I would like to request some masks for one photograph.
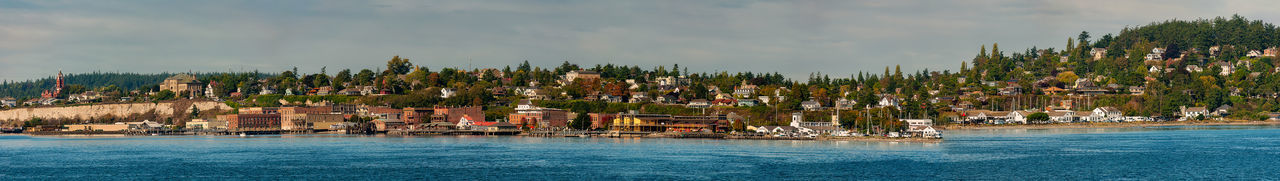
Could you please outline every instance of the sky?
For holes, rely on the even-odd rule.
[[[962,62],[972,59],[982,45],[997,43],[1007,54],[1030,48],[1065,47],[1067,39],[1087,30],[1095,38],[1124,28],[1172,19],[1188,20],[1238,14],[1250,19],[1274,22],[1280,17],[1280,1],[1168,1],[1010,0],[922,1],[904,0],[882,1],[632,1],[628,0],[416,1],[393,0],[237,1],[233,0],[45,1],[0,0],[0,80],[25,80],[53,76],[60,70],[67,73],[102,72],[135,72],[139,73],[252,71],[279,72],[297,67],[302,73],[318,73],[323,66],[331,75],[342,69],[377,69],[395,54],[436,71],[443,67],[470,68],[500,68],[528,61],[536,66],[555,67],[566,61],[585,66],[610,63],[650,68],[677,64],[694,72],[776,72],[801,81],[814,71],[840,78],[862,71],[881,73],[885,67],[900,65],[904,71],[958,69]]]

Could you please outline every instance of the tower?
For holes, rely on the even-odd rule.
[[[835,111],[836,113],[831,116],[831,122],[833,126],[840,126],[839,113],[841,111]]]
[[[803,114],[800,112],[794,112],[796,113],[792,113],[792,122],[791,120],[790,126],[797,127],[801,127],[806,125],[801,124],[803,121]]]
[[[55,80],[55,84],[53,88],[51,89],[45,90],[41,93],[41,97],[44,98],[56,98],[59,94],[60,96],[61,91],[64,86],[64,79],[61,70],[59,70],[59,72]]]
[[[64,86],[64,78],[63,74],[61,70],[60,69],[56,79],[56,83],[54,89],[54,95],[60,95],[61,91]]]

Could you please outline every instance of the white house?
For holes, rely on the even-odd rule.
[[[899,119],[899,120],[907,123],[909,127],[917,127],[932,126],[933,124],[933,120],[929,119]]]
[[[965,116],[966,122],[984,124],[1005,124],[1008,117],[1009,112],[998,111],[982,110],[974,110],[966,112]]]
[[[922,137],[929,138],[941,138],[943,134],[939,131],[930,126],[924,128],[919,130],[918,132]]]
[[[754,95],[757,90],[758,90],[758,86],[750,84],[748,84],[746,80],[743,80],[741,84],[742,85],[740,85],[734,89],[733,95],[742,98],[748,98],[753,95]]]
[[[1213,110],[1215,111],[1211,113],[1213,114],[1211,115],[1220,116],[1229,115],[1230,113],[1230,109],[1233,108],[1229,105],[1224,104],[1224,105],[1221,106]]]
[[[471,120],[470,116],[464,115],[463,117],[459,119],[459,121],[456,126],[457,126],[458,129],[462,130],[466,130],[470,129],[471,126],[475,124],[475,120]]]
[[[878,107],[897,107],[899,103],[899,100],[895,97],[891,95],[883,95],[885,96],[881,96],[881,98],[878,103]]]
[[[762,103],[766,105],[770,104],[771,97],[769,96],[758,96],[757,99],[761,101],[759,102]]]
[[[796,112],[792,114],[792,120],[789,126],[794,127],[798,129],[800,133],[806,134],[810,136],[814,136],[823,134],[834,135],[841,134],[844,130],[838,127],[838,118],[835,116],[833,116],[833,120],[829,122],[805,122],[803,118],[803,114],[800,112]]]
[[[756,128],[756,132],[778,136],[792,136],[797,134],[801,131],[795,127],[789,126],[761,126]]]
[[[452,97],[456,94],[457,90],[458,89],[452,88],[442,88],[441,91],[441,98],[448,98]]]
[[[1077,115],[1075,111],[1055,111],[1051,112],[1046,112],[1049,116],[1051,122],[1058,123],[1065,123],[1076,122],[1078,119]]]
[[[810,101],[805,101],[801,103],[801,107],[802,106],[804,110],[809,111],[817,111],[822,109],[822,107],[821,103],[813,100],[808,100]]]
[[[1202,115],[1207,116],[1208,116],[1209,112],[1207,108],[1205,107],[1192,107],[1188,108],[1184,106],[1181,109],[1182,117],[1183,115],[1182,119],[1192,119]]]
[[[1204,69],[1197,65],[1188,65],[1185,69],[1189,72],[1202,72]]]
[[[1097,60],[1099,60],[1105,56],[1107,52],[1107,49],[1103,48],[1093,48],[1092,50],[1091,48],[1090,54],[1092,55],[1092,59],[1096,61]]]
[[[1163,60],[1162,54],[1164,53],[1164,49],[1162,48],[1153,48],[1152,51],[1153,52],[1148,54],[1144,57],[1145,59],[1146,60]]]
[[[1218,66],[1221,70],[1220,75],[1222,76],[1226,76],[1234,72],[1236,67],[1232,64],[1225,62],[1220,62],[1222,61],[1214,63],[1214,66]]]
[[[1118,109],[1114,107],[1098,107],[1093,110],[1091,116],[1091,121],[1100,122],[1119,122],[1124,116],[1122,112]]]
[[[913,135],[929,138],[941,138],[941,133],[932,127],[934,121],[930,119],[898,119],[908,124],[908,128],[907,132]]]
[[[847,99],[842,97],[836,101],[834,107],[839,110],[851,110],[855,107],[852,107],[857,103],[856,101]]]
[[[1025,111],[1011,111],[1006,117],[1006,123],[1010,123],[1010,124],[1014,123],[1021,124],[1027,124],[1027,116],[1028,116],[1033,112]]]

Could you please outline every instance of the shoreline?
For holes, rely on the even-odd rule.
[[[654,139],[709,139],[732,140],[784,140],[817,141],[850,141],[873,142],[905,142],[928,143],[941,143],[945,138],[915,138],[917,137],[903,138],[875,137],[866,136],[860,137],[830,136],[822,136],[810,138],[806,137],[746,137],[726,135],[722,137],[684,137],[666,136],[647,135],[643,136],[615,137],[586,136],[580,138],[631,138]],[[151,135],[131,135],[110,133],[106,134],[79,133],[69,134],[40,134],[18,133],[6,133],[1,135],[19,135],[35,137],[136,137],[153,136]],[[578,136],[540,136],[518,135],[487,135],[491,136],[530,137],[546,137],[550,138],[563,137],[580,137]],[[358,134],[266,134],[269,135],[346,135],[359,136]],[[458,136],[469,136],[467,135],[415,135],[410,137]],[[214,135],[157,135],[160,136],[216,136]],[[374,134],[381,136],[407,136],[401,135]],[[233,135],[216,135],[219,136],[235,136]]]
[[[997,129],[1047,129],[1070,128],[1129,128],[1148,127],[1171,126],[1215,126],[1238,125],[1280,125],[1280,121],[1181,121],[1179,122],[1135,122],[1113,123],[1069,123],[1047,124],[1030,124],[1008,125],[954,125],[940,126],[940,130],[974,130]]]

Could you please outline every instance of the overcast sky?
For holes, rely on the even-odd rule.
[[[60,69],[70,74],[97,71],[154,73],[165,72],[259,71],[277,72],[297,67],[304,73],[315,73],[327,65],[330,75],[346,67],[355,70],[381,67],[395,54],[435,70],[445,67],[499,68],[526,60],[538,66],[551,67],[567,60],[582,65],[613,63],[645,67],[678,64],[695,72],[732,71],[777,72],[802,80],[814,71],[843,77],[860,71],[881,72],[885,66],[902,65],[903,71],[957,69],[962,62],[971,59],[983,44],[999,43],[1007,53],[1032,47],[1064,47],[1068,38],[1088,30],[1095,38],[1131,26],[1170,19],[1191,19],[1238,15],[1274,23],[1280,16],[1280,1],[1081,1],[1077,0],[941,1],[666,1],[410,1],[388,0],[362,1],[230,1],[24,1],[0,0],[0,79],[21,80],[51,76]]]

